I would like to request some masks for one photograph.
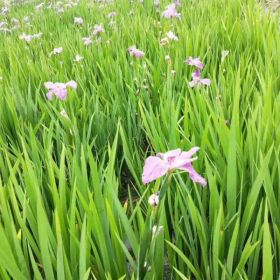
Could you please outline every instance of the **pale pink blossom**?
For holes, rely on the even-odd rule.
[[[195,58],[192,58],[191,56],[184,62],[191,66],[194,66],[199,69],[203,69],[204,65],[201,61],[199,57]]]
[[[202,85],[210,86],[211,82],[210,79],[205,79],[201,78],[201,74],[199,70],[197,69],[192,75],[192,81],[189,82],[189,86],[192,88],[194,87],[198,87],[198,88]]]
[[[24,33],[20,35],[19,34],[19,39],[22,40],[23,40],[29,43],[30,42],[31,42],[33,38],[32,35],[28,35]]]
[[[38,39],[41,38],[42,34],[41,32],[39,33],[37,33],[32,35],[30,34],[28,35],[24,33],[22,33],[19,37],[20,40],[23,40],[29,43],[30,42],[34,39]]]
[[[104,33],[105,31],[102,25],[95,25],[93,30],[92,35],[96,36],[97,35],[101,33]]]
[[[174,18],[181,18],[181,14],[177,12],[176,8],[176,4],[175,3],[171,3],[173,4],[168,5],[162,14],[163,16],[163,17],[171,19]]]
[[[134,46],[132,46],[128,48],[128,51],[131,57],[135,57],[139,59],[143,57],[145,54],[144,52],[138,49]]]
[[[70,81],[66,83],[66,87],[69,87],[76,90],[77,88],[77,84],[74,80],[70,80]]]
[[[202,186],[206,186],[207,183],[205,179],[196,172],[191,163],[197,159],[197,157],[192,157],[200,149],[197,147],[195,147],[190,150],[186,152],[180,149],[172,150],[168,152],[164,153],[159,153],[155,156],[151,156],[146,159],[143,170],[142,179],[143,183],[147,184],[163,176],[176,170],[180,170],[185,171],[189,174],[190,177],[193,182],[201,184]]]
[[[46,95],[49,100],[51,100],[55,95],[58,99],[62,100],[65,100],[67,97],[68,93],[67,88],[77,89],[77,84],[75,81],[71,80],[72,81],[70,81],[66,83],[55,82],[57,83],[49,82],[45,82],[44,85],[45,87],[48,91]]]
[[[90,37],[83,37],[82,39],[85,46],[91,45],[92,43],[92,38]]]

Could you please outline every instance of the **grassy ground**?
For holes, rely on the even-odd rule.
[[[280,275],[280,94],[280,59],[279,19],[277,14],[267,12],[254,0],[221,0],[183,1],[178,10],[182,19],[164,19],[162,13],[169,2],[163,0],[157,8],[151,0],[143,2],[119,0],[111,3],[82,1],[76,6],[56,3],[49,10],[47,2],[38,12],[34,3],[11,7],[9,12],[0,16],[0,21],[6,21],[10,32],[0,32],[0,279],[164,279],[278,279]],[[144,162],[147,156],[177,148],[187,150],[194,146],[200,146],[198,158],[194,163],[196,170],[207,179],[207,187],[203,188],[191,181],[186,173],[178,172],[147,185],[142,184],[141,178]],[[191,88],[188,83],[194,69],[183,62],[190,56],[199,57],[205,63],[201,76],[211,79],[210,87]],[[77,90],[69,89],[67,100],[47,99],[44,83],[48,81],[65,83],[71,80],[77,81]],[[82,38],[91,35],[94,24],[103,24],[105,32],[89,46],[85,46]],[[149,196],[165,186],[168,190],[157,207],[153,208],[148,203]],[[130,57],[127,49],[134,45],[145,53],[142,59]],[[179,39],[164,46],[159,42],[171,30]],[[43,36],[28,42],[18,39],[21,34],[36,34],[40,32]],[[74,17],[82,17],[84,22],[81,26],[74,25]],[[52,55],[53,48],[63,47],[62,54]],[[79,62],[73,61],[78,53],[85,59]],[[230,51],[227,57],[221,58],[224,50]],[[114,18],[107,17],[110,12],[117,12]],[[63,6],[64,12],[57,12]]]

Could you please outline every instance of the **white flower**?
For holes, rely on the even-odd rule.
[[[227,50],[222,50],[221,54],[222,56],[221,61],[223,62],[228,55],[229,55],[229,51]]]
[[[1,23],[0,21],[0,28],[6,27],[7,26],[7,22],[6,21],[2,21]]]
[[[41,3],[37,5],[36,4],[35,8],[38,12],[39,11],[43,9],[44,5],[44,3]]]
[[[19,38],[21,40],[23,40],[29,43],[30,42],[32,42],[30,41],[34,38],[33,37],[32,35],[27,35],[24,33],[20,35]]]
[[[82,39],[85,46],[87,46],[91,44],[92,44],[92,38],[90,37],[83,37]]]
[[[160,45],[164,46],[168,44],[169,41],[167,37],[164,37],[164,38],[160,40]]]
[[[108,14],[107,17],[108,18],[112,18],[116,16],[116,12],[112,12]]]
[[[159,193],[154,193],[156,194],[153,194],[149,197],[148,202],[150,205],[154,207],[158,205],[159,203]]]
[[[155,237],[157,236],[155,235],[157,235],[163,231],[163,226],[158,226],[154,225],[152,229],[152,236]]]
[[[66,111],[63,109],[60,113],[60,115],[68,119],[69,119],[69,117]]]
[[[165,56],[165,61],[170,61],[171,59],[172,58],[168,55]]]
[[[104,33],[105,31],[102,25],[94,25],[94,28],[92,33],[94,36],[99,34],[100,33]]]
[[[38,32],[40,33],[37,33],[33,35],[31,36],[36,39],[41,38],[42,34],[42,32]]]
[[[61,54],[63,52],[63,48],[61,47],[57,47],[59,48],[54,48],[52,52],[53,55]]]
[[[15,18],[11,18],[11,22],[15,25],[17,25],[21,22],[19,20]]]
[[[84,59],[84,57],[78,54],[76,54],[74,61],[77,62],[79,62]]]
[[[74,17],[74,24],[78,25],[82,25],[83,23],[83,19],[80,17]]]
[[[23,19],[23,22],[28,23],[30,22],[30,18],[27,16],[26,15]]]
[[[157,7],[160,5],[160,0],[154,0],[154,6]]]
[[[171,41],[178,41],[178,37],[171,31],[170,31],[166,34],[167,36],[167,38]]]

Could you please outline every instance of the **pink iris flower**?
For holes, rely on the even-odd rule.
[[[74,81],[72,80],[66,83],[62,83],[56,82],[58,83],[48,82],[44,83],[45,88],[49,90],[47,94],[46,95],[49,100],[51,100],[55,95],[58,99],[63,100],[65,100],[66,99],[68,94],[67,89],[68,88],[76,89],[77,87],[77,83]]]
[[[32,34],[28,35],[24,34],[26,33],[21,34],[19,37],[20,40],[23,40],[29,43],[30,42],[34,39],[36,39],[41,38],[42,34],[41,32],[36,34],[30,35]]]
[[[185,61],[188,65],[193,66],[194,66],[199,69],[203,69],[204,65],[201,61],[199,57],[195,58],[190,57]]]
[[[135,57],[139,59],[142,58],[145,54],[144,52],[136,48],[135,46],[132,46],[128,48],[128,53],[129,51],[130,56]]]
[[[95,36],[101,33],[104,33],[105,31],[102,25],[95,25],[93,30],[92,34]]]
[[[33,37],[32,35],[28,35],[24,33],[20,35],[19,38],[21,40],[23,40],[29,43],[30,42],[32,41]]]
[[[203,79],[201,78],[201,74],[199,70],[197,69],[192,75],[192,81],[189,82],[189,86],[193,88],[194,87],[196,86],[199,87],[202,85],[210,86],[211,82],[210,79]]]
[[[175,3],[171,3],[173,4],[168,5],[162,14],[164,16],[162,17],[169,18],[181,18],[181,14],[177,12],[176,8],[176,4]]]
[[[186,171],[190,177],[193,182],[198,183],[204,187],[207,185],[206,180],[196,172],[191,163],[197,159],[197,157],[192,157],[199,149],[199,147],[193,147],[192,149],[186,152],[179,149],[172,150],[165,153],[159,153],[155,156],[151,156],[146,159],[143,170],[142,179],[143,183],[147,184],[173,171],[177,169],[179,170]]]
[[[85,46],[88,46],[92,44],[92,38],[90,37],[83,37],[82,39]]]

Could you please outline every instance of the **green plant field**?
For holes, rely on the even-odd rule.
[[[182,16],[168,19],[163,14],[171,0],[127,1],[129,0],[68,2],[62,1],[14,3],[7,9],[0,3],[0,111],[0,279],[59,279],[107,279],[194,279],[199,280],[238,279],[280,279],[280,41],[279,12],[267,9],[256,0],[182,0],[175,10]],[[144,185],[142,179],[143,166],[147,157],[179,148],[186,151],[194,147],[201,147],[193,164],[196,171],[207,180],[207,187],[202,187],[193,181],[187,172],[168,170],[167,175]],[[184,62],[191,56],[200,58],[204,65],[200,73],[202,78],[210,79],[211,84],[191,87],[192,73],[196,68]],[[67,98],[60,98],[50,89],[52,98],[48,98],[48,82],[66,83],[70,81],[78,86],[67,84]],[[149,198],[160,190],[158,206],[150,205]],[[139,58],[128,50],[132,45],[143,52]],[[171,31],[178,40],[166,39],[166,34]],[[83,23],[74,22],[74,17],[82,17]],[[105,30],[92,32],[98,28],[99,24]],[[86,47],[85,40],[93,40]]]

